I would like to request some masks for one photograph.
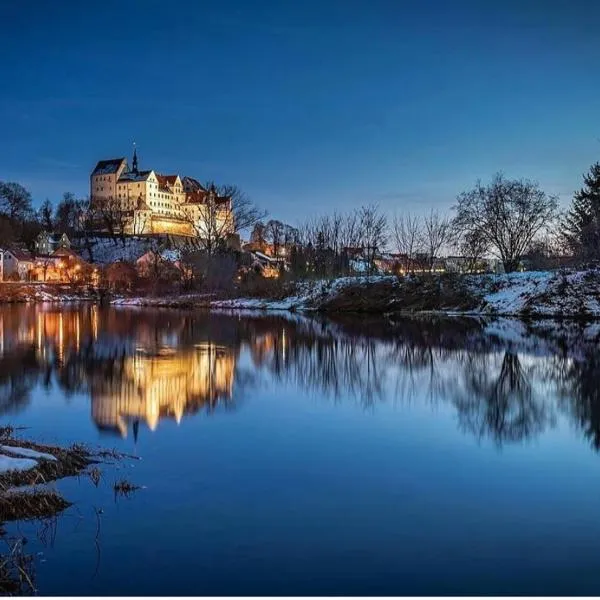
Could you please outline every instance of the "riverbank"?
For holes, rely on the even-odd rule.
[[[0,429],[0,540],[6,548],[0,552],[0,595],[31,595],[37,592],[35,571],[41,551],[35,555],[27,550],[27,537],[22,534],[20,528],[24,522],[33,522],[39,529],[38,535],[42,540],[45,531],[50,531],[58,516],[71,506],[72,502],[65,498],[56,487],[56,482],[61,479],[75,477],[89,478],[91,484],[97,488],[104,477],[99,465],[114,463],[126,456],[113,451],[99,450],[94,451],[78,443],[67,447],[43,444],[21,437],[21,429],[3,425]],[[115,498],[119,495],[128,496],[139,487],[122,478],[113,485]],[[96,517],[103,511],[96,510]]]
[[[0,282],[0,304],[35,302],[94,302],[100,300],[99,294],[86,286],[84,287],[73,284],[56,284],[36,282]]]
[[[443,275],[346,277],[336,279],[293,282],[280,289],[277,297],[226,297],[203,293],[178,293],[156,296],[114,296],[108,300],[115,306],[172,308],[192,310],[199,309],[319,312],[330,314],[360,313],[379,314],[436,312],[446,314],[504,316],[524,318],[567,318],[600,319],[600,270],[571,271],[562,270],[515,273],[507,275]],[[34,284],[6,284],[0,284],[0,303],[35,302],[63,302],[100,301],[96,292],[70,285]]]
[[[253,298],[212,299],[206,295],[187,295],[171,297],[125,297],[113,299],[113,305],[183,308],[202,308],[226,310],[252,310],[306,312],[314,311],[331,314],[344,313],[361,313],[378,314],[434,312],[449,314],[501,316],[525,318],[571,318],[600,319],[600,270],[572,271],[563,270],[515,273],[507,275],[430,275],[399,278],[392,276],[345,278],[298,283],[291,287],[289,294],[277,299]]]
[[[100,475],[98,464],[123,457],[114,451],[99,450],[94,451],[85,446],[77,444],[67,447],[43,444],[19,436],[21,430],[8,426],[2,426],[0,430],[0,531],[6,522],[52,517],[69,507],[71,503],[61,496],[52,484],[60,479],[86,475],[97,485]]]

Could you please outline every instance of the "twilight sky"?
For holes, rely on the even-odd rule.
[[[141,167],[237,184],[272,215],[294,223],[312,214],[377,202],[383,209],[420,211],[451,206],[457,193],[501,169],[510,177],[530,176],[567,203],[591,163],[600,159],[600,3],[593,0],[472,0],[400,0],[210,1],[16,1],[0,0],[0,179],[21,182],[31,190],[36,201],[58,199],[65,190],[87,195],[90,171],[98,159],[131,154],[132,140],[137,142]]]

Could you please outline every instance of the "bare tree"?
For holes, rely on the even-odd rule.
[[[358,217],[360,221],[360,245],[364,252],[367,260],[369,274],[374,271],[374,260],[378,252],[383,251],[387,243],[388,237],[387,217],[379,209],[377,205],[368,205],[360,208]]]
[[[229,198],[231,202],[232,222],[234,231],[238,233],[242,231],[250,230],[255,224],[262,220],[267,216],[267,212],[261,209],[236,185],[226,184],[227,185],[213,186],[218,197],[225,198]]]
[[[527,180],[508,180],[499,172],[486,187],[479,180],[474,189],[460,194],[457,199],[455,225],[463,235],[478,235],[488,242],[490,249],[502,260],[505,272],[512,272],[517,268],[519,260],[537,234],[550,225],[556,216],[557,200],[555,196],[549,196],[539,188],[538,184]]]
[[[32,215],[31,195],[27,189],[17,183],[0,181],[0,212],[15,221],[23,221]]]
[[[279,255],[281,247],[284,246],[285,226],[281,221],[270,219],[265,226],[264,235],[266,242],[272,246],[273,256],[276,257]]]
[[[185,209],[185,217],[192,227],[196,236],[195,242],[197,247],[210,255],[223,250],[226,246],[229,236],[251,228],[264,218],[266,213],[257,208],[253,202],[237,187],[229,185],[217,187],[213,184],[208,184],[208,190],[201,202],[187,203]]]
[[[433,271],[436,259],[439,258],[439,254],[442,249],[447,246],[451,239],[451,219],[446,216],[441,216],[438,211],[432,211],[424,218],[423,225],[424,243],[429,261],[430,271]]]
[[[394,215],[392,231],[397,251],[404,256],[404,272],[410,272],[414,270],[414,264],[415,256],[423,249],[423,228],[420,220],[418,216],[407,213],[400,216]]]
[[[53,231],[54,226],[53,211],[52,205],[49,199],[46,199],[42,204],[39,210],[38,209],[37,217],[40,224],[44,229],[50,232]]]
[[[474,230],[463,235],[458,234],[456,237],[456,246],[460,255],[465,259],[464,268],[465,272],[472,272],[476,271],[484,256],[488,250],[489,244],[488,240],[478,230]]]
[[[340,233],[340,245],[342,250],[358,246],[360,233],[360,220],[358,211],[355,210],[348,213],[343,217]]]

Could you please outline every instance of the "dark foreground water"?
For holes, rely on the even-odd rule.
[[[142,457],[105,470],[103,483],[97,488],[85,477],[57,484],[74,506],[52,524],[18,524],[27,537],[38,589],[44,594],[343,594],[600,593],[600,362],[594,327],[568,341],[552,339],[552,325],[535,335],[520,323],[428,320],[414,321],[354,320],[338,322],[279,316],[194,314],[181,312],[23,306],[0,308],[0,409],[4,422],[29,426],[28,434],[46,442],[83,442],[115,448]],[[145,487],[129,498],[114,498],[111,483],[124,476]]]

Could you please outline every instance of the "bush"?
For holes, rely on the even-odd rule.
[[[238,290],[241,296],[248,297],[253,297],[273,299],[281,299],[287,296],[289,292],[289,285],[281,278],[266,278],[254,270],[250,269],[241,275],[238,286]]]
[[[131,264],[123,261],[119,261],[110,265],[106,268],[105,275],[107,285],[113,292],[129,292],[136,286],[138,279],[137,273],[135,267]]]

